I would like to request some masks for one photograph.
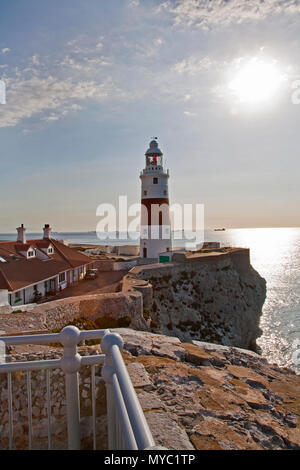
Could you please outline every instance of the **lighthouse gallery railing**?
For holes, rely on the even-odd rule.
[[[52,442],[51,427],[50,380],[50,371],[57,368],[61,368],[65,376],[68,443],[68,449],[73,450],[80,449],[80,411],[79,388],[79,371],[82,366],[91,366],[93,447],[96,450],[96,405],[95,382],[95,367],[103,363],[102,376],[105,381],[107,402],[108,444],[109,450],[146,450],[155,449],[155,444],[121,354],[123,340],[119,335],[108,330],[97,330],[81,331],[73,326],[67,326],[60,333],[20,336],[0,337],[0,341],[7,345],[23,345],[27,344],[44,345],[55,343],[63,344],[64,352],[62,358],[57,359],[7,363],[0,364],[0,373],[7,373],[9,444],[10,449],[14,449],[12,382],[12,373],[20,371],[27,373],[28,435],[28,448],[32,448],[33,442],[31,376],[31,371],[46,370],[46,386],[48,441],[48,448],[51,449]],[[100,354],[88,356],[79,356],[77,349],[78,344],[90,339],[101,339],[101,349],[104,354]]]

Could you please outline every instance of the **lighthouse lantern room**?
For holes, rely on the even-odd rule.
[[[169,192],[168,188],[169,172],[164,170],[163,165],[163,154],[158,145],[157,138],[153,138],[149,145],[149,149],[145,152],[146,160],[146,165],[140,174],[141,184],[141,202],[142,206],[141,217],[141,227],[140,256],[143,258],[157,259],[160,253],[172,250],[169,205]]]

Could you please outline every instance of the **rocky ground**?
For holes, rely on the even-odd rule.
[[[125,341],[123,355],[156,442],[170,449],[237,449],[300,449],[300,376],[296,376],[293,372],[267,363],[265,359],[253,352],[236,348],[195,341],[191,343],[181,343],[180,339],[127,329],[118,329]]]

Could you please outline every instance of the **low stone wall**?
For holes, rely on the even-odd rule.
[[[127,274],[122,280],[122,292],[126,293],[130,293],[137,292],[141,293],[142,295],[143,308],[151,308],[153,303],[153,289],[151,283],[146,280],[138,279],[132,274]]]
[[[24,313],[0,314],[0,330],[2,334],[21,331],[39,330],[59,330],[77,318],[86,318],[97,322],[100,328],[106,328],[126,325],[138,330],[149,330],[148,325],[143,315],[143,298],[140,292],[133,290],[129,292],[108,293],[80,296],[57,300],[38,305],[30,312]]]
[[[142,311],[143,307],[142,302],[142,296],[137,292],[126,293],[124,292],[112,293],[81,296],[59,300],[42,304],[34,310],[34,313],[43,315],[45,319],[45,325],[48,330],[59,329],[78,317],[87,318],[93,320],[102,320],[103,328],[107,328],[115,324],[114,320],[128,319],[128,323],[132,328],[139,329],[147,329],[147,323],[143,320]]]
[[[128,261],[118,262],[114,262],[114,264],[112,270],[114,271],[118,271],[129,270],[133,268],[137,264],[137,260],[130,260]]]
[[[109,259],[111,260],[95,260],[94,263],[94,267],[98,269],[100,272],[117,271],[127,271],[137,265],[137,261],[136,259],[127,261],[117,262],[115,260]]]
[[[35,331],[42,330],[46,329],[45,322],[45,315],[42,313],[35,314],[26,312],[21,313],[6,313],[0,314],[0,329],[1,335],[5,335],[5,333],[9,333],[13,332],[34,330]]]

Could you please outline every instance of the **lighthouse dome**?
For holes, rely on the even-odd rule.
[[[149,145],[150,147],[151,148],[155,148],[153,147],[157,148],[158,146],[158,142],[156,140],[152,140]]]
[[[158,148],[158,142],[156,140],[152,140],[149,145],[149,149],[146,151],[145,155],[148,156],[156,155],[157,156],[161,156],[163,155],[162,151]]]

